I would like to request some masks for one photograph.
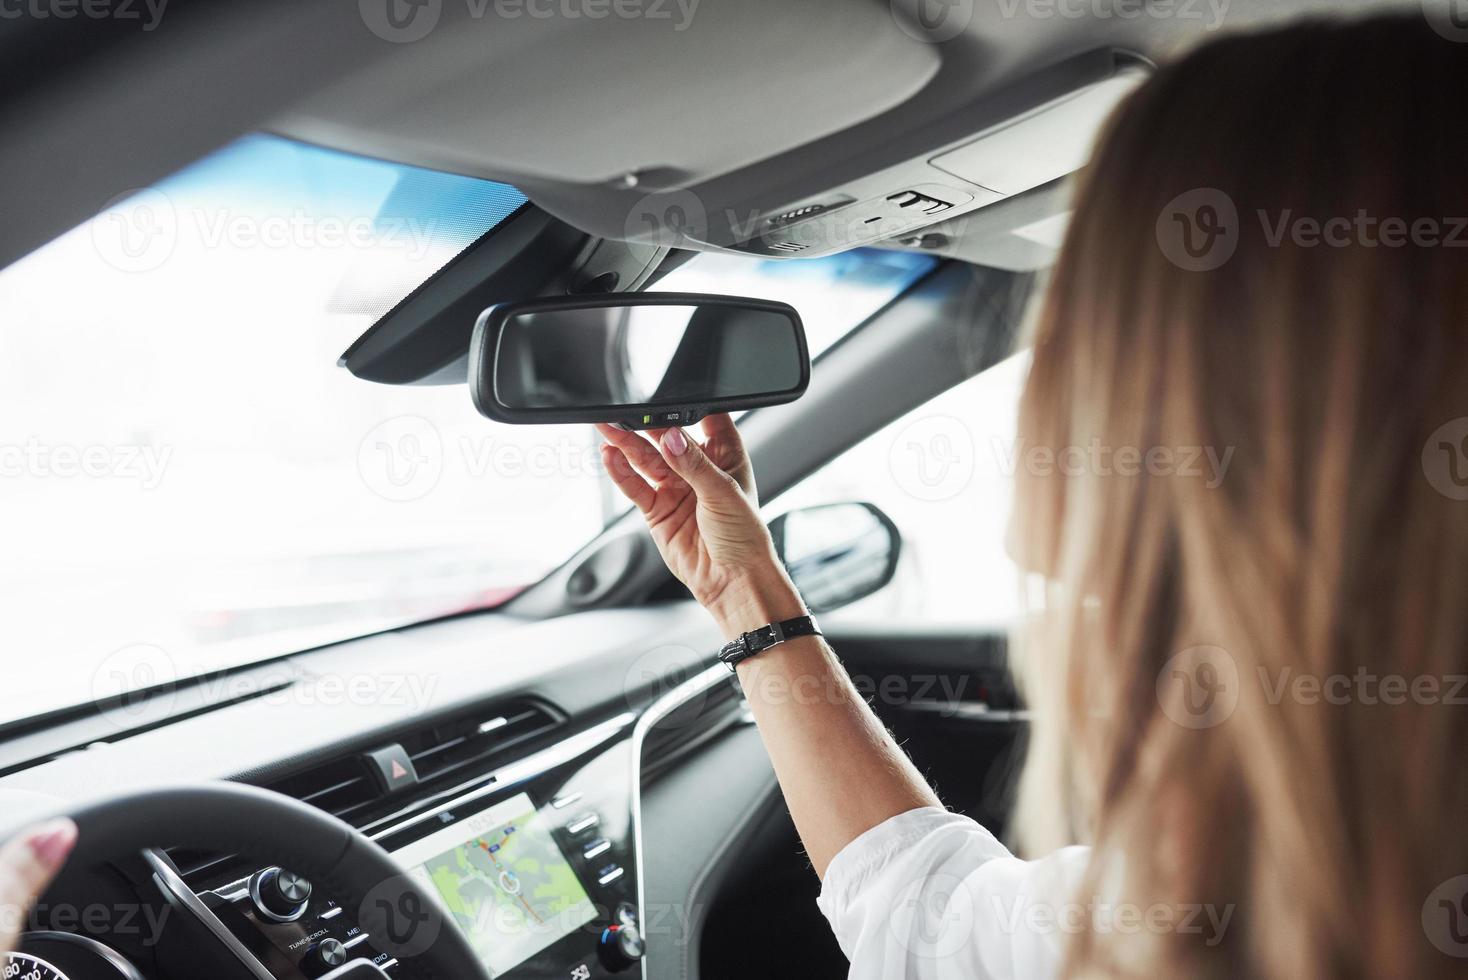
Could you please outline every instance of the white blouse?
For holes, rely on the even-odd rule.
[[[934,807],[901,813],[857,838],[835,857],[827,871],[818,903],[851,964],[849,980],[990,980],[1053,977],[1059,967],[1064,940],[1072,930],[1073,894],[1088,861],[1089,849],[1071,846],[1035,862],[1015,858],[993,835],[972,820]]]

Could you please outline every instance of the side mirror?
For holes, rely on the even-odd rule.
[[[790,511],[769,523],[777,553],[813,612],[830,611],[877,592],[894,579],[901,550],[901,536],[892,520],[873,504],[852,502],[817,506]]]
[[[710,414],[786,403],[799,398],[809,384],[810,364],[803,325],[797,312],[787,304],[730,296],[672,293],[650,293],[544,298],[490,307],[478,319],[471,343],[468,380],[472,399],[480,413],[497,421],[521,424],[604,422],[630,429],[688,425]]]

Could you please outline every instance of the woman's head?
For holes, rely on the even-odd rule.
[[[1468,870],[1467,688],[1453,689],[1468,670],[1468,135],[1460,102],[1468,87],[1468,46],[1440,38],[1420,17],[1342,24],[1304,24],[1264,36],[1223,38],[1158,72],[1114,116],[1084,177],[1068,237],[1034,335],[1034,361],[1021,412],[1020,438],[1057,454],[1054,470],[1020,473],[1014,525],[1022,555],[1050,586],[1016,656],[1037,717],[1018,826],[1033,846],[1077,837],[1097,845],[1088,894],[1173,914],[1172,924],[1083,932],[1071,944],[1072,972],[1266,976],[1433,975],[1460,965],[1436,947],[1421,917],[1433,887]],[[1181,928],[1191,905],[1211,905],[1228,926],[1195,934]]]

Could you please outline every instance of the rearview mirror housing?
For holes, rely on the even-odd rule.
[[[469,388],[476,410],[492,420],[514,424],[612,423],[628,429],[689,425],[710,414],[788,403],[802,396],[809,384],[810,364],[804,328],[797,311],[787,304],[751,298],[689,293],[648,293],[545,298],[493,306],[478,317],[469,354]]]

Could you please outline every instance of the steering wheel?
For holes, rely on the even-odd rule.
[[[79,838],[69,864],[91,866],[150,848],[177,845],[217,852],[241,853],[277,864],[311,879],[349,911],[357,910],[356,922],[372,936],[373,946],[399,960],[398,974],[418,980],[489,980],[488,974],[457,925],[381,847],[338,818],[280,794],[234,783],[212,783],[131,793],[86,805],[67,814],[79,825]]]

